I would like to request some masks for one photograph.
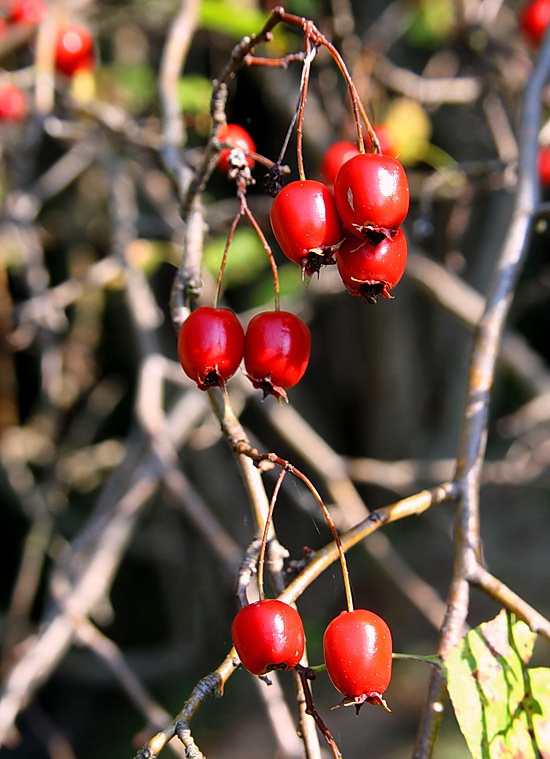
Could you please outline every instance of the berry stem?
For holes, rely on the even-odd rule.
[[[310,76],[311,64],[316,54],[317,48],[311,45],[311,39],[306,35],[305,40],[306,54],[303,67],[300,88],[300,96],[297,115],[297,159],[299,176],[301,181],[306,180],[303,158],[303,126],[309,81]]]
[[[254,462],[259,463],[263,461],[269,461],[287,471],[291,473],[303,482],[310,491],[320,507],[333,537],[337,550],[341,566],[346,602],[347,611],[352,612],[354,608],[352,595],[351,584],[345,554],[341,540],[333,520],[321,496],[309,478],[288,461],[278,456],[274,453],[261,453],[252,447],[247,443],[239,441],[234,444],[234,452],[250,457]]]
[[[264,585],[264,574],[265,556],[269,532],[271,526],[274,508],[282,482],[288,470],[286,468],[282,468],[277,479],[269,505],[268,512],[266,517],[261,542],[259,554],[258,558],[257,575],[258,595],[260,600],[264,600],[265,596]]]
[[[240,206],[238,211],[234,218],[229,231],[224,248],[221,262],[219,268],[216,284],[215,293],[213,299],[213,306],[217,307],[221,292],[223,276],[226,266],[228,254],[237,227],[241,219],[245,213],[246,197],[243,193],[239,195]]]
[[[264,248],[268,256],[272,273],[274,288],[275,311],[280,310],[280,289],[277,264],[276,263],[270,246],[261,228],[249,208],[245,201],[244,212],[261,241]]]
[[[297,665],[295,669],[300,678],[306,703],[306,714],[312,717],[320,731],[329,745],[335,759],[342,759],[342,755],[333,737],[315,707],[310,685],[310,681],[316,678],[312,668]]]

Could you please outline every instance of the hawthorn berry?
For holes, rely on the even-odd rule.
[[[406,174],[401,164],[391,156],[374,153],[365,153],[353,157],[342,165],[335,180],[334,193],[337,209],[344,225],[352,233],[361,235],[370,230],[387,234],[399,227],[406,217],[409,206],[409,188]]]
[[[519,16],[519,25],[525,37],[534,45],[540,45],[550,21],[550,0],[533,0],[525,5],[522,9]]]
[[[539,148],[538,161],[538,173],[541,184],[546,187],[550,186],[550,146],[543,146]]]
[[[283,311],[271,311],[258,314],[250,321],[245,334],[244,361],[247,375],[255,387],[263,390],[264,398],[271,393],[279,400],[287,398],[285,389],[296,385],[304,375],[309,362],[311,343],[310,331],[307,325],[298,317],[292,313]]]
[[[231,145],[235,148],[241,148],[245,153],[245,157],[246,163],[251,170],[254,166],[255,160],[246,153],[251,152],[256,152],[256,147],[254,141],[246,129],[237,124],[231,123],[226,123],[221,125],[218,131],[217,138],[220,143],[226,143]],[[221,172],[227,173],[232,167],[230,159],[232,148],[225,148],[220,151],[218,158],[217,167]]]
[[[16,86],[9,82],[0,83],[0,122],[8,122],[19,123],[26,117],[28,110],[27,99],[24,93]]]
[[[320,167],[320,175],[323,181],[330,186],[334,185],[337,174],[340,168],[345,162],[359,153],[359,149],[354,143],[347,141],[338,141],[328,147],[323,156]]]
[[[284,254],[292,261],[300,265],[305,276],[309,276],[318,271],[321,266],[334,261],[334,250],[343,239],[344,233],[332,191],[324,184],[315,180],[299,180],[290,183],[281,189],[275,198],[271,207],[270,219],[273,232]]]
[[[37,25],[42,19],[46,11],[46,6],[43,0],[12,0],[8,11],[7,18],[10,23],[15,23],[33,25]]]
[[[304,653],[305,639],[303,624],[299,613],[291,606],[276,599],[265,599],[250,604],[242,608],[234,619],[232,626],[232,640],[240,660],[244,667],[253,674],[262,675],[274,669],[290,670],[299,663]]]
[[[400,280],[405,270],[408,250],[407,241],[402,229],[398,229],[391,237],[372,232],[362,239],[349,234],[335,255],[339,274],[350,295],[362,297],[366,302],[375,303],[378,296],[391,298],[390,292]]]
[[[382,695],[390,682],[392,670],[392,639],[390,630],[385,621],[373,612],[362,609],[351,611],[344,611],[329,623],[325,631],[323,640],[324,658],[329,676],[334,686],[344,697],[342,704],[347,705],[354,704],[358,710],[363,703],[381,704],[387,709]]]
[[[197,383],[198,387],[202,390],[217,386],[224,386],[226,380],[234,374],[243,358],[244,348],[244,331],[235,313],[229,309],[201,306],[190,314],[181,327],[178,339],[178,356],[183,369],[188,376]]]
[[[55,49],[55,66],[57,71],[70,77],[80,70],[92,70],[95,64],[94,47],[92,36],[87,28],[75,23],[67,23],[59,28]]]

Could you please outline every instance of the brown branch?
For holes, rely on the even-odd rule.
[[[462,429],[458,444],[456,481],[459,493],[455,524],[455,561],[446,617],[442,630],[438,652],[442,657],[461,637],[467,617],[469,602],[469,579],[472,568],[481,564],[479,521],[479,494],[482,465],[486,447],[489,404],[497,359],[505,323],[515,286],[528,246],[539,199],[537,164],[537,136],[541,113],[541,94],[550,73],[550,32],[546,37],[542,51],[526,87],[521,117],[519,176],[514,208],[501,253],[496,263],[486,298],[485,308],[474,335]],[[441,674],[434,672],[417,739],[414,756],[419,759],[431,756],[442,715],[441,705],[445,697],[445,684]]]

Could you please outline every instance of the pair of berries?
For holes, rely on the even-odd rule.
[[[93,40],[89,30],[77,23],[63,23],[58,30],[55,48],[55,67],[57,71],[70,77],[80,70],[90,70],[94,67],[95,61]],[[3,32],[7,31],[10,25],[18,25],[35,26],[41,22],[47,10],[47,6],[43,0],[12,0],[7,5],[5,15],[2,19],[4,23]]]
[[[378,615],[363,609],[344,611],[330,622],[324,633],[323,644],[325,664],[332,683],[343,696],[343,703],[359,706],[365,702],[385,704],[382,697],[391,679],[392,663],[392,642],[391,633],[387,625]],[[282,601],[269,599],[255,602],[244,607],[236,616],[232,625],[232,640],[240,660],[244,667],[253,674],[263,675],[274,669],[289,670],[298,665],[304,653],[305,635],[301,617],[295,609]]]
[[[342,280],[350,294],[363,297],[367,302],[376,302],[377,296],[391,297],[389,293],[403,276],[407,257],[407,241],[400,227],[406,216],[409,206],[409,189],[406,174],[400,163],[392,156],[375,153],[355,153],[350,159],[349,152],[342,150],[338,155],[343,162],[337,171],[334,181],[334,192],[324,183],[314,180],[302,180],[289,183],[275,197],[270,213],[272,230],[284,254],[291,260],[300,265],[305,276],[310,276],[322,266],[336,262]],[[330,171],[335,173],[338,157],[335,153],[330,159]]]
[[[311,341],[309,327],[298,317],[287,311],[270,311],[261,313],[252,318],[245,333],[235,313],[229,309],[201,306],[191,313],[181,327],[178,339],[178,355],[184,371],[202,390],[223,385],[235,373],[243,358],[247,375],[255,387],[262,389],[265,396],[272,393],[277,399],[286,398],[285,388],[291,387],[298,383],[305,372],[309,361]]]

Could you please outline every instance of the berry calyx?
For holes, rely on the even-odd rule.
[[[375,303],[379,296],[391,298],[390,292],[401,279],[406,267],[408,249],[407,241],[402,229],[398,229],[391,237],[374,232],[368,233],[364,239],[349,235],[337,252],[336,259],[339,274],[350,295],[362,297],[367,303]]]
[[[337,208],[343,223],[348,230],[357,235],[363,235],[369,231],[373,231],[388,235],[402,224],[407,214],[409,206],[409,188],[406,174],[401,164],[391,156],[373,153],[366,153],[355,156],[342,165],[335,180],[334,193]]]
[[[344,233],[332,192],[326,185],[315,180],[299,180],[290,183],[281,189],[273,201],[270,213],[270,219],[273,232],[283,252],[287,258],[301,266],[303,275],[309,277],[322,266],[334,262],[334,251],[343,239]]]
[[[305,637],[302,621],[298,612],[291,606],[276,599],[264,599],[243,607],[235,617],[232,626],[232,640],[242,665],[252,674],[263,675],[275,669],[288,670],[293,669],[300,661],[304,653]]]
[[[225,148],[221,150],[218,157],[217,167],[222,173],[227,173],[234,167],[231,161],[232,151],[237,148],[245,152],[245,162],[250,169],[254,168],[255,160],[250,155],[246,155],[249,152],[256,153],[256,147],[254,141],[246,129],[237,124],[231,123],[226,123],[221,125],[218,131],[217,138],[220,143],[226,143],[232,146],[231,148]]]
[[[27,99],[24,93],[16,86],[9,82],[0,83],[0,121],[5,122],[20,123],[26,117],[28,110]]]
[[[197,383],[199,389],[204,390],[215,386],[225,387],[225,381],[235,373],[243,357],[244,349],[244,331],[234,312],[228,309],[202,306],[191,313],[180,329],[178,340],[178,356],[183,369],[188,376]]]
[[[382,695],[387,688],[391,679],[392,667],[392,639],[390,630],[385,621],[373,612],[361,608],[351,611],[344,611],[329,623],[324,633],[323,644],[325,662],[330,679],[337,690],[344,696],[341,705],[354,705],[358,712],[363,703],[380,704],[389,711]]]
[[[270,311],[257,314],[250,322],[245,333],[244,360],[247,375],[255,387],[263,390],[264,398],[270,394],[275,396],[278,401],[287,400],[285,389],[294,386],[301,380],[309,363],[311,340],[309,328],[300,318],[290,312],[280,311]]]
[[[78,71],[94,69],[95,62],[93,39],[87,28],[75,23],[69,23],[59,27],[55,50],[55,64],[56,70],[65,75],[71,77]]]
[[[338,172],[345,162],[356,155],[360,152],[356,144],[348,141],[338,141],[328,147],[323,156],[320,167],[320,175],[323,181],[328,185],[333,186]]]
[[[530,42],[536,46],[540,44],[542,40],[550,22],[550,0],[533,0],[525,5],[520,13],[519,20],[519,25],[524,35]]]

